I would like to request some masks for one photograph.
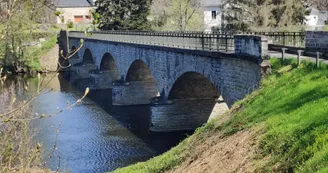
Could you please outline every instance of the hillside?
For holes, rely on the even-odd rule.
[[[175,172],[222,172],[226,173],[231,172],[299,172],[305,173],[314,172],[321,173],[328,172],[328,65],[321,64],[320,68],[316,69],[314,63],[305,62],[297,69],[295,61],[289,60],[284,66],[280,66],[280,61],[272,58],[273,73],[264,79],[260,88],[241,101],[235,104],[230,112],[198,129],[195,134],[186,139],[176,147],[165,153],[146,162],[140,163],[114,171],[114,173],[133,173],[137,172],[144,173]]]

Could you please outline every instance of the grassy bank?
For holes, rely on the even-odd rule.
[[[128,172],[157,173],[176,169],[184,162],[191,157],[196,161],[200,152],[195,148],[204,145],[205,141],[215,135],[221,134],[220,140],[246,130],[253,129],[257,129],[258,133],[255,143],[257,143],[256,156],[250,158],[256,172],[302,172],[306,173],[311,172],[328,172],[328,69],[327,65],[321,64],[320,68],[316,69],[314,64],[309,62],[303,62],[300,68],[296,68],[296,63],[290,59],[283,67],[278,59],[272,59],[273,73],[264,79],[259,90],[255,91],[244,99],[235,104],[231,112],[224,117],[228,117],[228,121],[222,121],[222,118],[207,124],[196,131],[196,133],[181,143],[176,147],[165,153],[146,162],[136,164],[125,168],[117,169],[114,173]]]
[[[39,62],[40,57],[55,46],[57,42],[57,36],[55,33],[49,37],[45,42],[41,43],[41,48],[39,47],[31,47],[27,48],[26,52],[27,66],[31,68],[31,69],[36,71],[41,70],[40,65],[40,60]]]

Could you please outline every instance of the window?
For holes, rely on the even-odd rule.
[[[91,20],[91,16],[90,15],[86,15],[85,18],[87,20]]]
[[[216,19],[217,15],[217,12],[216,11],[212,11],[212,19]]]
[[[78,23],[82,22],[83,18],[83,16],[74,16],[74,23]]]

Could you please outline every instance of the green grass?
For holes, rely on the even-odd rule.
[[[303,61],[301,67],[297,68],[295,61],[289,60],[282,66],[279,59],[270,59],[274,72],[263,80],[260,89],[254,92],[241,101],[237,102],[234,106],[234,112],[231,119],[226,123],[215,128],[212,123],[208,124],[201,128],[192,136],[181,143],[176,147],[160,156],[153,158],[146,162],[136,164],[125,168],[118,169],[113,173],[157,173],[177,167],[186,157],[190,157],[192,153],[191,149],[193,145],[201,145],[202,140],[208,137],[209,132],[217,131],[219,130],[227,135],[230,135],[241,130],[251,128],[263,128],[262,133],[260,137],[259,160],[265,157],[269,160],[257,168],[257,172],[293,172],[308,173],[312,172],[323,173],[328,173],[328,66],[322,63],[318,70],[313,63]],[[196,139],[200,143],[194,142]]]
[[[328,103],[328,72],[327,65],[321,63],[321,68],[316,69],[314,64],[309,62],[304,62],[300,68],[296,68],[296,62],[289,60],[288,65],[282,68],[278,59],[272,59],[271,61],[275,70],[274,74],[264,80],[261,89],[236,105],[244,109],[236,113],[230,122],[225,125],[227,131],[232,128],[240,130],[245,128],[257,126],[259,124],[265,124],[266,130],[260,142],[260,146],[263,156],[272,156],[267,165],[259,170],[265,171],[284,172],[312,172],[321,171],[328,166]]]

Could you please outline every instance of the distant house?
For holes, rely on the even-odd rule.
[[[328,20],[328,11],[322,11],[315,8],[311,8],[311,13],[307,16],[306,17],[305,24],[307,28],[305,29],[310,30],[323,30],[323,28]]]
[[[63,23],[65,24],[70,22],[77,23],[91,23],[92,21],[92,17],[90,11],[95,8],[94,4],[95,0],[56,0],[56,11],[58,11],[61,13],[61,17],[57,17],[57,23],[59,24]]]
[[[202,0],[202,6],[204,13],[204,24],[205,30],[206,32],[211,31],[213,27],[221,27],[222,23],[223,14],[221,8],[220,9],[221,1],[222,0]]]

